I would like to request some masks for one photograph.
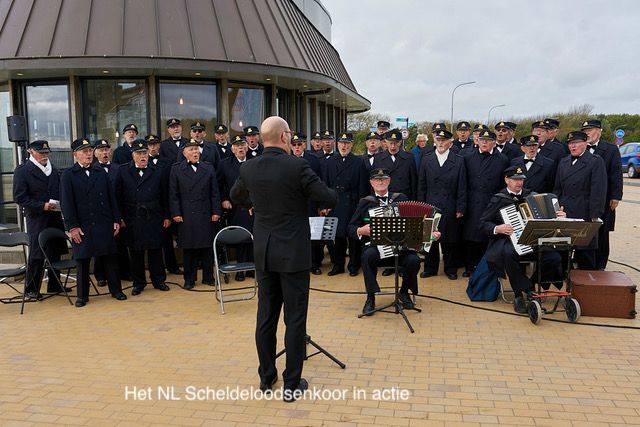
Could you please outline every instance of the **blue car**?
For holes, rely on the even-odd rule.
[[[623,171],[627,171],[627,176],[630,178],[638,178],[640,175],[640,142],[630,142],[623,145],[619,147],[621,157],[622,167]]]

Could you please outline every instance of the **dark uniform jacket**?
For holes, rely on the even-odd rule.
[[[337,196],[335,192],[326,187],[310,167],[308,162],[287,154],[284,150],[274,147],[266,147],[262,155],[244,164],[240,171],[240,176],[230,191],[231,201],[246,208],[254,207],[254,259],[258,270],[274,272],[296,272],[311,269],[311,260],[310,227],[308,217],[309,200],[315,200],[321,208],[332,208],[337,202]],[[273,191],[276,186],[279,191]]]
[[[604,162],[607,175],[607,190],[603,217],[602,217],[606,231],[613,231],[615,224],[615,211],[611,211],[609,205],[609,201],[613,199],[618,200],[622,200],[623,194],[623,180],[620,153],[619,148],[607,141],[600,140],[598,143],[594,153],[602,158]]]
[[[174,139],[170,137],[162,141],[160,147],[160,157],[164,162],[166,166],[170,168],[177,160],[179,152],[180,154],[182,147],[188,140],[182,136],[179,140],[174,140]]]
[[[316,152],[309,150],[305,150],[302,155],[301,158],[309,163],[309,165],[316,175],[322,179],[322,173],[320,163],[320,158],[318,157]],[[309,202],[309,216],[312,217],[318,216],[317,205],[315,201],[311,200]]]
[[[561,159],[567,155],[566,146],[563,146],[561,143],[553,141],[547,141],[544,146],[540,147],[538,151],[538,155],[542,155],[554,161],[556,166],[556,168]]]
[[[550,159],[538,154],[528,170],[526,169],[524,161],[524,156],[518,157],[511,160],[511,165],[522,168],[526,177],[524,184],[524,188],[526,188],[537,193],[549,193],[553,191],[555,176],[557,165]]]
[[[262,154],[264,150],[264,147],[259,143],[257,147],[254,149],[250,148],[252,147],[247,146],[247,159],[251,159],[256,157]]]
[[[336,237],[346,237],[347,233],[347,226],[360,199],[369,193],[369,186],[366,168],[362,158],[350,153],[344,159],[338,151],[332,156],[326,160],[323,180],[329,188],[335,190],[338,194],[338,202],[334,209],[331,211],[330,216],[338,218],[338,223]]]
[[[509,164],[509,160],[503,155],[494,149],[492,154],[480,154],[479,150],[475,150],[464,158],[467,175],[467,209],[464,221],[464,239],[469,241],[480,242],[488,241],[486,237],[480,230],[478,222],[482,214],[486,208],[492,196],[505,186],[503,172]]]
[[[86,170],[76,163],[71,167],[65,170],[61,179],[61,204],[65,226],[68,231],[79,226],[84,234],[81,244],[72,243],[74,259],[83,259],[102,256],[117,253],[116,243],[113,235],[114,231],[114,223],[119,223],[121,218],[113,188],[109,181],[107,173],[99,166],[94,163],[88,168],[90,175],[86,176]]]
[[[177,223],[178,232],[177,241],[179,248],[195,249],[211,248],[215,235],[215,225],[211,219],[212,215],[222,215],[222,210],[216,173],[212,165],[205,162],[199,162],[195,172],[187,160],[179,163],[175,163],[171,168],[169,183],[169,206],[171,218],[178,216],[183,217],[183,223]]]
[[[489,204],[480,219],[479,227],[481,231],[489,240],[485,256],[488,263],[497,271],[502,272],[504,269],[504,262],[503,257],[505,245],[512,245],[510,237],[506,235],[493,233],[495,227],[504,223],[499,210],[510,205],[517,205],[523,201],[526,196],[533,194],[530,190],[523,188],[521,195],[515,198],[509,194],[506,187],[490,199]]]
[[[462,220],[455,217],[457,212],[465,213],[467,200],[467,178],[464,160],[461,156],[450,151],[447,158],[442,167],[439,165],[436,153],[432,151],[422,158],[419,179],[417,200],[428,203],[438,208],[442,215],[438,228],[442,234],[440,242],[452,243],[460,240],[462,232]]]
[[[234,156],[223,159],[220,163],[220,167],[218,171],[218,180],[220,191],[221,201],[231,200],[230,195],[230,191],[240,174],[240,168],[244,165]],[[242,226],[250,231],[253,229],[253,216],[249,215],[249,210],[232,203],[232,209],[228,213],[227,217],[230,225]],[[248,156],[245,161],[248,161]]]
[[[558,197],[559,203],[564,209],[568,218],[584,219],[588,221],[594,218],[601,218],[604,210],[606,195],[607,177],[604,162],[600,156],[592,155],[587,149],[572,166],[572,156],[567,156],[561,160],[557,168],[554,192]],[[594,250],[597,246],[597,235],[588,247]]]
[[[93,163],[102,169],[107,173],[112,189],[115,190],[116,176],[117,178],[119,168],[128,163],[121,164],[115,163],[112,161],[108,164],[104,166],[100,164],[96,159]]]
[[[133,161],[120,167],[116,179],[116,196],[119,208],[126,227],[126,245],[136,250],[161,248],[163,243],[163,220],[170,219],[168,207],[168,180],[161,167],[149,165],[143,171],[143,177],[139,176],[139,172]]]
[[[506,142],[503,146],[501,153],[502,154],[506,156],[509,160],[511,160],[522,155],[522,151],[519,145],[512,143]],[[497,143],[495,149],[499,151],[500,151],[498,144]]]
[[[366,152],[358,157],[362,158],[365,165],[366,170],[369,171],[373,168],[372,163],[375,159],[380,153],[381,152],[376,153],[371,156]]]
[[[23,164],[17,167],[14,173],[13,186],[13,199],[22,209],[26,218],[29,243],[29,259],[44,259],[44,255],[39,247],[38,238],[41,231],[49,227],[64,229],[61,212],[44,211],[44,204],[51,199],[60,201],[60,173],[52,164],[52,172],[48,177],[35,165],[28,160]],[[62,254],[67,252],[67,244],[62,244],[47,249],[47,254],[50,250],[57,253]]]
[[[131,147],[125,142],[113,151],[111,162],[117,164],[123,164],[127,163],[132,160],[132,154]]]
[[[221,160],[225,158],[227,158],[233,156],[233,154],[231,148],[232,144],[229,142],[227,142],[226,146],[223,147],[222,145],[216,142],[216,146],[218,150],[219,154]]]
[[[391,177],[391,181],[389,187],[389,191],[401,193],[405,194],[409,200],[416,200],[417,192],[417,172],[415,162],[413,155],[401,150],[395,156],[395,163],[391,158],[391,156],[388,151],[380,154],[375,157],[373,167],[374,169],[381,168],[387,168]]]
[[[219,151],[215,142],[203,141],[202,147],[202,151],[200,157],[200,162],[206,162],[212,165],[217,172],[220,164],[221,159]],[[186,160],[181,149],[177,155],[176,162],[182,162]]]

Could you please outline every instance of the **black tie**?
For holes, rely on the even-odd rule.
[[[595,144],[591,145],[590,143],[589,148],[589,149],[592,155],[594,153],[596,149],[596,145]]]
[[[198,167],[198,163],[189,162],[190,165],[196,168]]]
[[[572,160],[572,164],[579,159],[579,156],[571,156]]]
[[[483,160],[484,158],[488,158],[490,153],[488,152],[481,152],[480,155],[482,156]]]
[[[526,164],[531,162],[532,164],[534,161],[534,159],[524,159],[524,163],[526,166]]]
[[[504,148],[504,145],[497,144],[496,147],[501,153]]]
[[[367,154],[368,156],[368,158],[373,158],[374,156],[374,154]]]
[[[387,197],[381,196],[376,196],[376,197],[380,202],[387,203]]]

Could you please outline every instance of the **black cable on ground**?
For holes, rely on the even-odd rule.
[[[608,261],[612,263],[624,266],[629,268],[637,272],[640,272],[640,269],[637,268],[628,264],[627,264],[609,259]]]

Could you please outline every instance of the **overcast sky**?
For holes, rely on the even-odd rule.
[[[458,88],[455,93],[454,120],[468,119],[486,122],[489,109],[494,105],[507,104],[491,112],[491,122],[503,119],[565,112],[577,105],[592,104],[595,113],[640,113],[640,0],[456,0],[452,1],[438,0],[321,0],[332,16],[332,43],[338,51],[359,93],[372,101],[371,111],[388,114],[392,118],[408,115],[411,121],[431,121],[450,118],[452,89],[461,82],[474,81],[478,83]]]

